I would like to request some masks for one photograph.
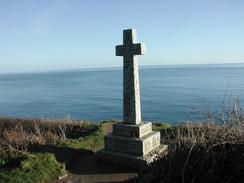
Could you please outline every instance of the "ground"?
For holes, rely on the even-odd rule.
[[[134,170],[114,165],[97,163],[96,158],[96,151],[104,147],[104,135],[111,132],[113,122],[102,122],[98,124],[90,123],[86,124],[84,128],[82,125],[64,123],[59,126],[54,122],[38,122],[39,126],[33,125],[35,121],[4,120],[0,120],[0,126],[3,130],[3,136],[0,133],[1,141],[7,141],[6,145],[0,144],[0,148],[4,149],[6,147],[10,149],[10,153],[1,152],[0,161],[0,183],[11,182],[23,182],[24,178],[26,183],[47,181],[56,183],[58,182],[62,183],[67,182],[71,183],[80,182],[121,182],[137,175],[137,174]],[[65,138],[62,138],[56,135],[61,133],[60,128],[65,126]],[[32,142],[32,138],[38,139],[38,141],[30,145],[25,145]],[[16,152],[12,155],[12,149],[14,146]],[[29,131],[34,130],[34,138]],[[23,122],[23,126],[19,125]],[[47,132],[51,131],[51,135]],[[18,149],[22,149],[19,153]],[[39,134],[38,137],[35,133]],[[63,178],[59,180],[58,178]]]
[[[96,162],[96,150],[100,149],[104,145],[99,141],[102,139],[101,135],[104,135],[112,131],[112,123],[102,123],[102,129],[101,134],[99,133],[91,138],[86,140],[88,141],[81,144],[89,142],[94,144],[93,148],[89,145],[83,148],[88,148],[90,150],[80,149],[76,150],[72,149],[61,152],[66,153],[61,156],[65,157],[69,157],[68,163],[66,165],[67,173],[68,177],[53,182],[58,183],[67,183],[65,182],[74,183],[78,183],[86,182],[84,183],[101,182],[121,182],[129,179],[138,175],[133,169],[126,168],[109,164],[102,164]],[[72,144],[73,147],[77,145]],[[94,141],[92,140],[97,139]]]
[[[100,182],[121,182],[138,176],[138,172],[132,169],[110,164],[103,164],[96,162],[96,156],[95,151],[103,147],[103,136],[111,132],[112,132],[112,123],[101,123],[101,130],[97,137],[100,138],[92,137],[98,140],[91,143],[97,144],[99,146],[89,147],[93,150],[84,150],[79,149],[75,154],[63,155],[66,157],[72,157],[67,167],[68,177],[58,181],[55,181],[55,183],[78,183],[83,182],[87,183]],[[154,130],[158,130],[158,131],[171,127],[167,124],[154,124],[153,126]],[[102,139],[102,143],[98,142]],[[91,142],[91,140],[87,140]]]
[[[139,172],[126,168],[109,164],[98,164],[96,161],[96,151],[104,147],[104,136],[111,131],[113,122],[103,122],[96,124],[77,121],[56,120],[58,121],[7,119],[0,119],[0,183],[12,182],[39,183],[45,182],[54,183],[99,182],[121,182],[133,177],[135,180],[126,182],[151,182],[180,183],[184,182],[201,183],[220,183],[224,182],[233,183],[244,183],[244,166],[242,162],[244,161],[244,117],[233,119],[223,125],[206,122],[207,123],[188,123],[177,126],[173,126],[165,125],[161,123],[153,123],[153,130],[157,130],[161,132],[161,143],[168,144],[169,148],[167,155],[157,161],[149,166],[142,167]],[[65,175],[68,174],[64,179],[57,180]]]

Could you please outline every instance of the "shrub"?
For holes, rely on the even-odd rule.
[[[21,183],[26,182],[24,183],[42,182],[54,180],[65,173],[64,165],[57,162],[54,156],[54,155],[46,153],[47,154],[36,154],[28,155],[20,161],[19,162],[20,166],[17,168],[11,168],[9,171],[5,166],[5,169],[1,170],[0,168],[0,183],[12,182],[15,183]],[[19,160],[15,160],[16,163]]]
[[[89,134],[98,129],[98,126],[88,122],[83,121],[77,122],[69,120],[39,120],[17,119],[5,118],[0,120],[0,156],[7,156],[17,154],[22,152],[25,153],[29,145],[52,145],[64,140],[67,138],[78,138]]]
[[[221,183],[225,182],[232,183],[240,183],[244,182],[244,135],[243,130],[240,126],[237,128],[231,125],[227,126],[222,126],[211,124],[191,124],[189,123],[184,125],[180,125],[170,130],[168,136],[166,132],[163,137],[162,142],[169,145],[169,150],[166,156],[163,157],[150,165],[141,168],[138,177],[126,182],[149,182],[176,183]]]

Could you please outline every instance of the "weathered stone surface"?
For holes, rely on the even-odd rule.
[[[145,123],[141,122],[140,88],[139,85],[139,71],[137,57],[136,55],[141,55],[145,53],[145,44],[136,43],[136,31],[132,29],[128,29],[123,31],[123,45],[116,46],[116,56],[123,56],[124,63],[123,64],[123,123],[118,123],[113,125],[113,130],[112,134],[106,135],[105,138],[105,149],[98,151],[98,157],[99,161],[106,162],[116,163],[128,166],[140,166],[143,164],[147,164],[150,162],[154,161],[158,154],[162,155],[166,153],[167,147],[160,144],[160,132],[152,132],[152,123]]]
[[[133,138],[133,137],[140,138],[152,132],[152,122],[144,123],[143,122],[136,125],[127,124],[121,123],[117,123],[113,125],[113,135],[122,136]]]
[[[135,124],[139,124],[141,121],[141,114],[140,95],[139,80],[138,61],[136,56],[134,55],[141,55],[145,53],[145,46],[144,44],[136,43],[135,45],[136,39],[136,31],[132,29],[128,29],[123,31],[123,45],[120,45],[116,46],[116,56],[123,56],[124,63],[123,66],[123,113],[124,113],[123,117],[123,121],[124,123]]]
[[[144,125],[140,125],[139,130],[139,138],[143,137],[148,134],[152,131],[152,123],[150,122],[146,123],[141,123]]]
[[[146,155],[147,154],[151,151],[156,148],[160,145],[160,132],[152,132],[147,135],[141,138],[131,138],[119,136],[111,135],[113,134],[105,136],[105,149],[115,151],[121,152],[133,155],[142,156]]]
[[[97,153],[97,159],[99,162],[103,162],[117,164],[129,167],[136,168],[147,165],[149,165],[154,162],[156,161],[166,154],[168,150],[168,146],[166,145],[160,145],[152,151],[146,155],[144,156],[138,156],[127,154],[128,153],[117,152],[105,149],[99,150]]]
[[[143,156],[147,154],[152,151],[160,145],[160,140],[161,142],[160,136],[160,132],[151,132],[148,137],[146,135],[145,137],[147,138],[143,139],[142,137],[143,147]],[[151,134],[153,135],[150,135]]]

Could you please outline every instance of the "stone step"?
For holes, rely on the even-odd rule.
[[[129,167],[136,168],[147,165],[149,165],[162,157],[167,154],[168,148],[168,147],[169,146],[160,144],[160,146],[159,146],[145,156],[138,156],[132,155],[125,153],[114,151],[103,149],[99,150],[97,153],[97,160],[100,162],[111,163],[125,166]]]
[[[118,136],[111,134],[105,136],[105,149],[108,150],[116,151],[133,155],[142,156],[144,156],[160,145],[160,132],[153,132],[153,131],[148,134],[144,136],[141,138],[131,138],[122,136]]]
[[[117,123],[113,125],[113,135],[119,136],[123,136],[133,138],[140,138],[152,132],[152,123],[150,122],[144,123],[146,122],[141,122],[141,123],[136,125],[126,124],[122,122],[123,123]]]

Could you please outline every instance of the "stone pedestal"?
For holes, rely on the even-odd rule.
[[[156,132],[152,131],[152,123],[148,122],[149,123],[140,123],[136,125],[127,124],[123,123],[117,123],[113,125],[113,132],[105,136],[105,148],[97,152],[99,162],[100,161],[126,165],[124,166],[136,167],[140,166],[144,164],[148,164],[154,160],[155,154],[159,155],[166,152],[167,146],[160,144],[160,132]]]
[[[131,138],[133,137],[136,138],[140,138],[148,134],[152,131],[152,124],[151,122],[145,123],[140,123],[136,125],[128,124],[121,122],[113,125],[113,135],[118,136],[123,136]]]

